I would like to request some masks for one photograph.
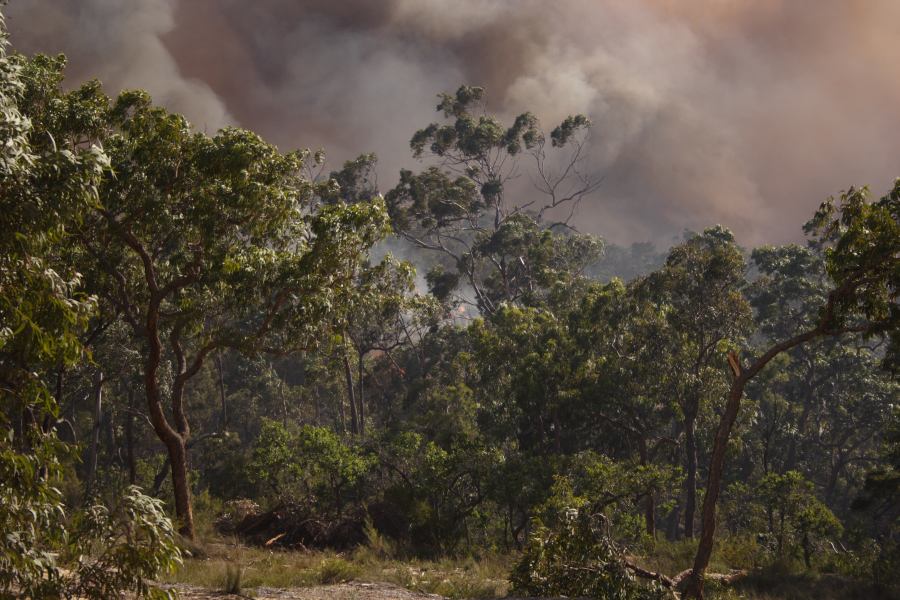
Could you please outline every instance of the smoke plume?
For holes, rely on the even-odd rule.
[[[558,0],[113,0],[13,0],[6,9],[13,45],[22,52],[67,53],[73,82],[97,75],[111,90],[142,86],[170,109],[185,113],[196,126],[211,132],[228,123],[252,128],[283,148],[324,147],[334,164],[368,150],[379,154],[382,188],[393,182],[400,166],[415,166],[407,145],[412,132],[435,119],[435,94],[468,83],[487,87],[490,109],[507,117],[527,109],[536,113],[548,128],[570,113],[584,112],[594,121],[590,145],[593,168],[606,176],[602,188],[580,208],[579,227],[619,242],[650,239],[666,245],[685,228],[698,229],[719,222],[734,229],[744,245],[798,239],[801,224],[826,196],[854,184],[871,183],[878,194],[900,173],[900,6],[895,0]]]

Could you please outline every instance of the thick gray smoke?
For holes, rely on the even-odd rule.
[[[721,223],[735,230],[744,244],[797,239],[800,225],[823,198],[852,184],[869,183],[880,193],[900,171],[900,1],[887,0],[385,0],[13,0],[7,9],[13,45],[24,52],[66,52],[75,80],[97,75],[111,88],[144,87],[169,108],[183,112],[199,127],[212,131],[226,123],[250,127],[283,147],[324,147],[335,163],[367,150],[379,153],[381,183],[390,185],[400,167],[412,165],[407,143],[413,131],[434,119],[435,94],[468,83],[486,86],[491,109],[507,116],[531,109],[549,126],[571,112],[586,112],[594,121],[590,160],[606,177],[603,187],[580,209],[580,227],[619,242],[650,239],[665,245],[683,229]]]

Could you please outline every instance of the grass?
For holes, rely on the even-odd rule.
[[[751,600],[898,600],[897,592],[874,588],[872,584],[833,574],[797,573],[785,572],[776,566],[752,572],[747,578],[734,584],[732,588],[716,590],[709,596],[713,599],[727,600],[741,598]]]
[[[245,594],[259,587],[286,588],[334,584],[352,581],[393,583],[409,590],[437,594],[453,599],[503,598],[509,587],[506,577],[510,567],[510,558],[499,557],[399,561],[364,546],[350,553],[282,551],[248,547],[226,542],[212,542],[193,550],[194,557],[188,558],[177,572],[171,574],[162,582],[189,584],[213,590]]]
[[[454,600],[504,598],[510,589],[507,576],[516,556],[487,556],[476,558],[446,558],[438,560],[399,560],[392,555],[393,549],[377,539],[349,553],[284,551],[242,546],[233,540],[221,540],[190,546],[192,557],[186,559],[180,570],[170,575],[164,582],[189,584],[212,590],[252,596],[254,590],[261,587],[278,588],[306,587],[354,581],[392,583],[413,591],[437,594]],[[707,597],[716,600],[899,600],[898,596],[875,590],[870,584],[839,575],[810,573],[786,564],[761,567],[753,540],[723,540],[718,545],[709,571],[725,573],[737,567],[751,572],[747,577],[725,589],[709,583]],[[690,566],[696,547],[695,541],[659,542],[639,562],[650,569],[673,575]]]

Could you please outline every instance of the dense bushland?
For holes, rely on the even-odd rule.
[[[807,243],[745,250],[722,225],[691,233],[663,254],[642,244],[623,251],[574,227],[580,202],[601,202],[598,174],[582,172],[591,122],[576,114],[546,133],[528,112],[505,124],[484,111],[484,90],[466,86],[439,97],[440,120],[413,133],[411,149],[424,168],[404,171],[393,190],[377,189],[374,155],[365,154],[326,176],[322,153],[280,151],[251,132],[229,128],[208,136],[134,90],[110,99],[97,81],[69,90],[63,86],[64,57],[0,55],[0,422],[0,594],[111,596],[125,589],[149,596],[166,594],[147,583],[179,562],[174,528],[187,540],[224,533],[264,547],[347,550],[361,546],[386,557],[414,559],[512,554],[511,585],[525,593],[649,599],[680,590],[700,597],[706,570],[839,577],[872,585],[873,593],[896,594],[900,569],[900,388],[896,379],[900,315],[900,182],[882,199],[855,187],[824,203],[805,226]],[[525,171],[536,185],[525,191],[514,182]],[[416,268],[385,251],[392,248],[414,258]]]

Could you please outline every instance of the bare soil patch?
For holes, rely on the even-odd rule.
[[[258,600],[443,600],[444,597],[433,594],[416,593],[391,584],[351,582],[342,584],[286,589],[260,587],[254,589],[252,597]],[[213,592],[194,586],[178,584],[173,586],[185,600],[240,600],[247,597]]]

